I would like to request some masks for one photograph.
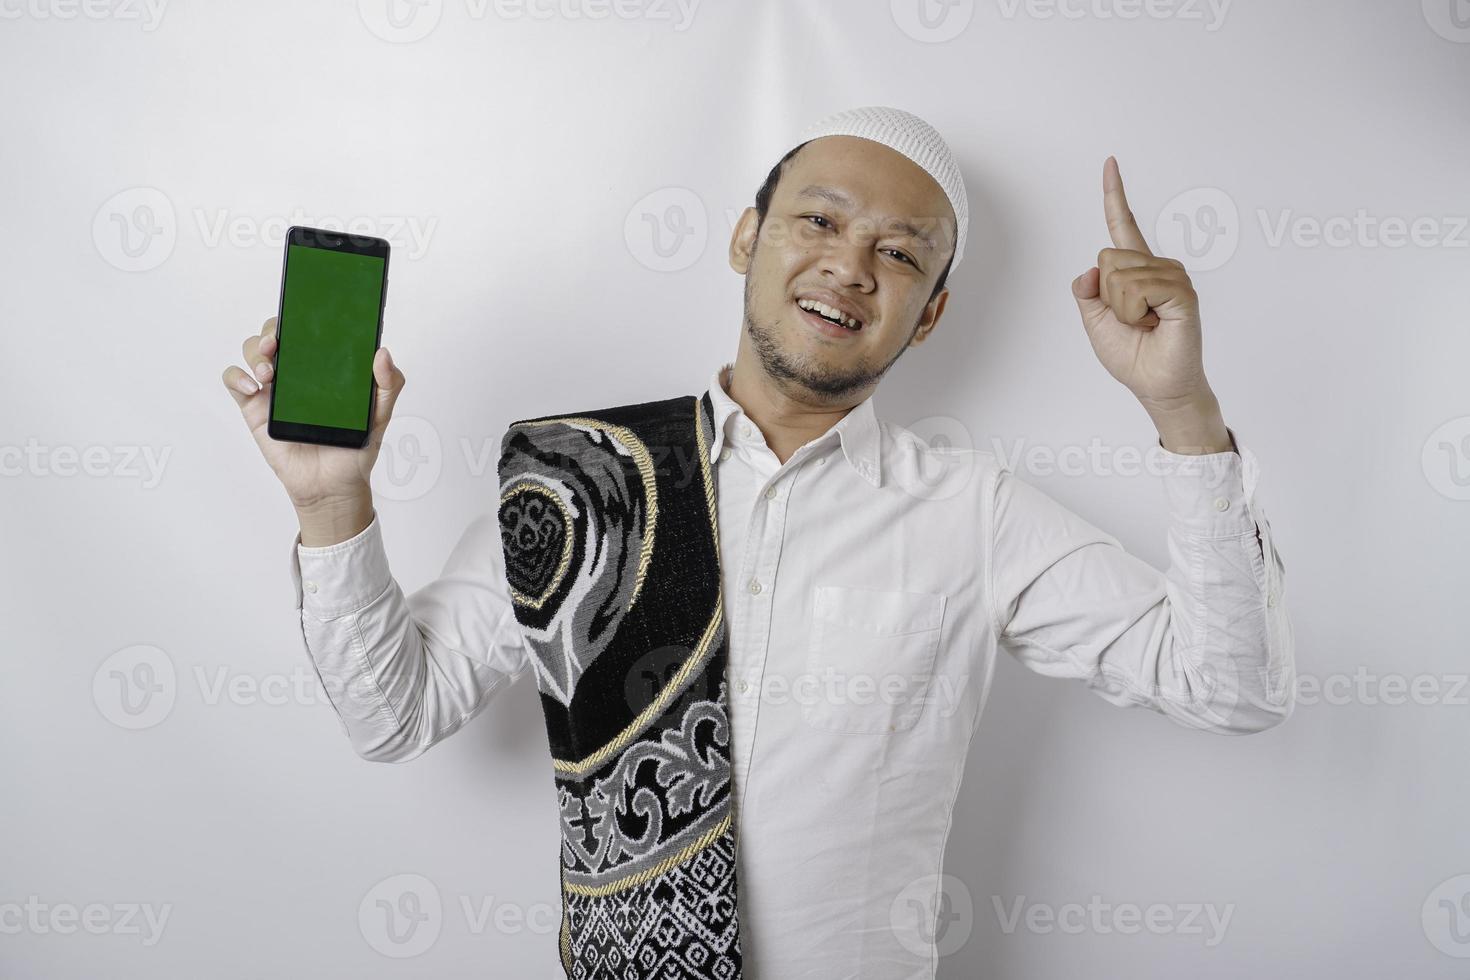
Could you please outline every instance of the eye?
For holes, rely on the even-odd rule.
[[[830,226],[830,222],[824,215],[819,215],[809,214],[802,217],[809,219],[813,219],[817,221],[826,223],[819,227],[826,227]]]
[[[907,255],[895,249],[889,249],[888,252],[903,261],[916,267],[916,263]]]

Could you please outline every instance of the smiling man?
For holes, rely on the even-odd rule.
[[[1261,732],[1290,715],[1294,655],[1282,597],[1284,569],[1255,495],[1256,460],[1227,427],[1202,369],[1198,299],[1180,262],[1152,255],[1129,210],[1115,162],[1104,164],[1103,202],[1112,244],[1071,287],[1100,363],[1137,397],[1158,430],[1170,568],[1162,573],[980,451],[935,448],[876,412],[872,394],[888,370],[938,326],[965,248],[968,208],[959,169],[941,136],[913,114],[871,106],[823,119],[776,166],[734,230],[728,258],[746,284],[738,352],[701,394],[515,421],[505,432],[493,510],[471,523],[439,578],[406,597],[390,573],[367,479],[404,377],[385,350],[378,353],[374,432],[364,451],[273,442],[264,432],[275,346],[273,321],[244,345],[257,385],[236,366],[224,378],[299,514],[291,563],[305,644],[357,753],[376,762],[410,760],[463,726],[529,666],[545,716],[561,819],[562,964],[569,977],[932,978],[937,970],[942,861],[956,793],[1001,649],[1043,675],[1079,680],[1115,705],[1150,707],[1182,725],[1227,734]]]
[[[945,190],[914,161],[883,143],[857,136],[834,135],[802,143],[785,156],[738,223],[730,247],[731,266],[745,277],[744,324],[731,385],[732,396],[758,421],[772,449],[783,461],[796,447],[828,428],[875,389],[880,379],[910,344],[922,343],[939,320],[949,293],[943,286],[954,261],[957,220]],[[943,176],[957,195],[955,207],[966,210],[958,169],[950,163]]]

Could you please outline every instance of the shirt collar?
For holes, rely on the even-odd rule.
[[[813,443],[817,444],[836,435],[848,462],[860,476],[874,487],[882,486],[881,447],[881,430],[876,414],[873,398],[870,394]],[[727,362],[720,365],[711,377],[708,390],[714,410],[713,426],[715,438],[710,449],[711,461],[716,461],[723,446],[730,438],[742,438],[730,435],[736,414],[744,417],[743,409],[726,392],[723,381],[726,372],[733,372],[733,363]],[[759,441],[761,437],[757,432],[749,438]]]

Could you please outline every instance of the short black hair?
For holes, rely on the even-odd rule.
[[[758,215],[757,228],[758,232],[768,212],[771,200],[782,175],[788,164],[800,150],[811,141],[806,141],[790,149],[771,170],[756,194],[755,205]],[[944,287],[953,262],[953,251],[943,269],[929,297],[931,303]]]

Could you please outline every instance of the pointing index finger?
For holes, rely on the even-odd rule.
[[[1114,247],[1136,251],[1152,256],[1151,252],[1135,220],[1127,201],[1117,163],[1112,155],[1105,160],[1103,181],[1105,217]]]

